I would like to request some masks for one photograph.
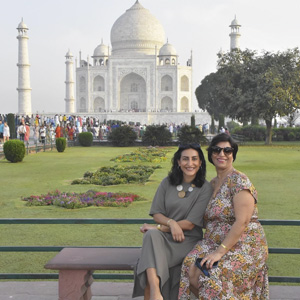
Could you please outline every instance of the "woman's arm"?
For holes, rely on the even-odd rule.
[[[193,229],[195,225],[189,221],[187,220],[181,220],[177,222],[174,220],[169,218],[162,214],[158,213],[153,215],[153,218],[156,223],[161,225],[160,230],[164,232],[171,232],[173,238],[175,242],[180,242],[184,241],[185,237],[183,231],[189,230]],[[140,229],[141,232],[144,233],[149,230],[153,229],[157,229],[156,225],[147,224],[145,223]]]
[[[174,241],[180,242],[184,241],[185,237],[183,231],[187,230],[191,230],[193,229],[195,225],[189,221],[188,220],[184,220],[176,221],[167,217],[162,214],[154,214],[153,217],[156,223],[161,224],[161,230],[164,232],[171,232]]]
[[[223,240],[221,245],[213,252],[208,255],[202,260],[201,265],[203,265],[208,260],[207,267],[211,268],[214,262],[218,261],[224,255],[237,243],[239,239],[249,222],[253,213],[255,200],[248,190],[243,190],[234,196],[233,201],[234,208],[235,218],[236,219],[231,228],[225,239]]]

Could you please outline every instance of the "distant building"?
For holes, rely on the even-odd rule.
[[[229,34],[230,38],[230,51],[234,50],[235,49],[240,49],[240,39],[241,35],[239,31],[239,30],[241,26],[237,20],[235,15],[235,17],[233,21],[232,21],[230,26],[229,26],[231,29],[231,33]]]
[[[79,54],[79,65],[76,69],[76,112],[81,113],[123,113],[127,114],[131,112],[147,113],[161,113],[176,114],[184,112],[192,113],[192,55],[184,66],[179,65],[177,51],[166,39],[164,29],[159,21],[137,1],[134,5],[116,20],[111,29],[111,48],[102,42],[96,47],[92,56],[84,61]],[[157,121],[157,116],[148,117],[146,122]]]
[[[18,61],[17,65],[18,69],[18,85],[17,89],[18,93],[18,114],[23,115],[31,115],[32,111],[31,102],[31,98],[30,75],[30,68],[28,50],[28,40],[29,38],[27,34],[28,28],[26,24],[22,20],[17,27],[18,33],[17,37],[18,41]]]

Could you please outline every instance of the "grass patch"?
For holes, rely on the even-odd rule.
[[[176,148],[168,147],[167,159],[159,163],[162,168],[156,170],[145,183],[124,184],[107,186],[91,185],[71,185],[72,180],[79,178],[88,170],[95,172],[102,167],[111,167],[117,164],[110,159],[139,149],[135,147],[68,147],[62,154],[55,151],[43,152],[26,156],[22,163],[14,164],[0,159],[1,178],[0,213],[0,218],[147,218],[152,200],[158,186],[162,179],[167,176],[171,166],[171,158]],[[251,145],[241,146],[234,164],[235,168],[247,174],[258,190],[259,219],[300,219],[299,201],[300,187],[299,183],[300,149],[300,143],[286,146],[282,143],[277,146],[260,146]],[[139,225],[83,225],[0,225],[1,245],[12,246],[40,245],[59,246],[140,246],[142,242],[142,235],[139,231]],[[128,207],[90,207],[69,210],[53,206],[26,206],[26,202],[19,200],[27,195],[38,195],[47,193],[56,189],[67,192],[84,193],[88,190],[94,190],[98,192],[110,192],[133,193],[143,197],[143,201],[134,202]],[[40,273],[50,271],[42,269],[44,265],[55,253],[5,253],[1,253],[0,267],[3,273],[24,273],[31,272]],[[269,247],[283,247],[300,248],[300,231],[298,226],[264,226],[267,236]],[[280,255],[272,254],[269,259],[270,275],[275,276],[299,276],[300,262],[299,255]],[[215,176],[214,167],[208,163],[207,174],[208,181]],[[138,165],[135,161],[119,165]],[[150,166],[157,165],[154,163],[143,162],[143,165]]]

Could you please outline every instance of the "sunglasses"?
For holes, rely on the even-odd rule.
[[[213,146],[211,147],[212,153],[216,154],[220,154],[223,149],[224,154],[227,156],[228,156],[233,153],[234,149],[231,147],[226,147],[222,148],[217,146]]]

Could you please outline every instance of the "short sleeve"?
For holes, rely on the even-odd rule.
[[[206,208],[209,201],[213,192],[211,184],[209,182],[205,181],[205,182],[201,188],[200,187],[199,192],[197,198],[197,199],[194,204],[191,208],[189,213],[188,214],[186,219],[192,223],[197,226],[203,227],[203,220]]]
[[[160,213],[166,215],[165,198],[167,188],[168,184],[168,179],[166,178],[164,178],[160,184],[153,199],[149,215],[152,216],[155,214]]]
[[[237,194],[243,190],[249,190],[249,191],[254,198],[256,203],[257,201],[257,192],[254,186],[251,182],[249,178],[244,174],[236,171],[237,172],[234,172],[230,179],[231,180],[230,184],[230,188],[232,197],[233,197]]]

